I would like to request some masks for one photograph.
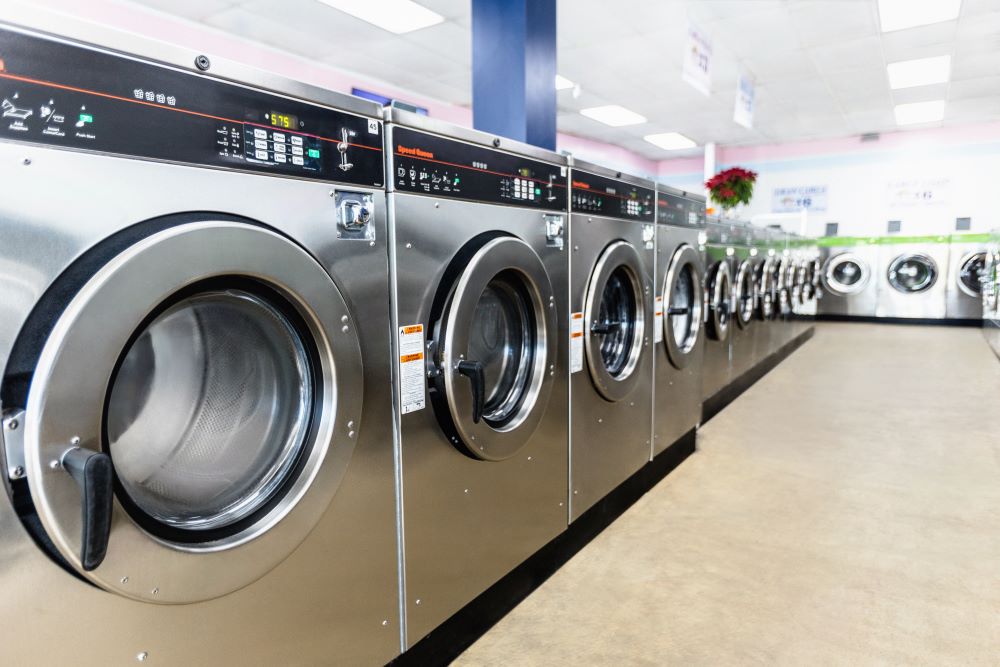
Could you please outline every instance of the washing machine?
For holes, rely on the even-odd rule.
[[[948,260],[948,236],[929,236],[925,237],[882,237],[879,247],[878,298],[876,310],[876,317],[901,318],[940,319],[945,317],[946,291]]]
[[[390,384],[387,249],[382,130],[378,107],[200,54],[65,20],[45,26],[39,13],[32,28],[0,27],[0,180],[4,185],[0,206],[0,349],[4,491],[0,504],[0,618],[7,664],[231,664],[235,662],[382,664],[400,653],[396,503]]]
[[[989,235],[986,245],[986,264],[983,284],[982,303],[984,335],[988,343],[996,355],[1000,358],[1000,230],[994,230]]]
[[[572,326],[570,356],[570,489],[571,520],[575,520],[644,465],[650,459],[652,424],[652,388],[655,326],[653,285],[655,253],[655,190],[652,182],[577,160],[572,166],[570,233],[571,244],[570,299]]]
[[[762,296],[759,300],[759,308],[762,318],[766,318],[765,329],[769,332],[765,338],[767,345],[765,352],[768,357],[782,347],[784,341],[785,333],[782,314],[783,280],[783,261],[786,238],[782,229],[769,227],[762,230],[766,247],[767,255],[764,265],[761,269],[762,279],[758,281],[759,285],[758,290]]]
[[[701,416],[701,376],[704,339],[702,276],[704,272],[699,243],[705,224],[705,198],[658,184],[656,210],[657,214],[654,331],[654,351],[653,457],[664,451],[699,424]]]
[[[567,524],[568,427],[567,354],[569,336],[566,159],[554,153],[393,109],[387,131],[390,177],[390,262],[393,279],[393,347],[402,492],[406,642],[411,646],[564,530]]]
[[[818,240],[822,264],[820,294],[818,301],[818,314],[839,317],[851,317],[870,318],[875,316],[880,286],[878,275],[879,250],[878,237],[825,237]]]
[[[757,291],[756,307],[754,314],[755,324],[753,362],[755,366],[765,360],[771,353],[771,328],[770,324],[773,311],[773,298],[771,280],[771,275],[773,268],[773,260],[769,252],[770,246],[767,228],[755,227],[752,229],[751,250],[751,259]]]
[[[986,277],[987,253],[986,244],[989,239],[989,234],[953,234],[949,241],[949,257],[947,281],[945,288],[945,318],[956,320],[981,320],[983,316],[983,283]]]
[[[796,295],[797,269],[795,256],[793,252],[793,238],[791,234],[782,230],[777,230],[777,244],[780,249],[777,256],[776,269],[776,279],[777,293],[775,301],[777,305],[777,343],[779,349],[792,340],[795,336],[794,306]]]
[[[753,242],[753,227],[749,223],[741,222],[733,227],[733,245],[734,251],[732,255],[733,267],[733,326],[731,336],[731,381],[739,378],[753,367],[755,360],[756,338],[757,332],[756,317],[758,306],[758,284],[756,279]]]
[[[734,244],[735,232],[733,223],[716,218],[708,218],[706,226],[706,240],[704,248],[704,267],[705,340],[702,376],[702,401],[709,399],[729,384],[732,378],[731,353],[731,342],[732,330],[736,325],[731,321],[735,314],[733,295],[734,263],[735,248]]]

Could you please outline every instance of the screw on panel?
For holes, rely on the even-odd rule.
[[[495,148],[499,148],[501,144],[501,140],[498,138],[494,138],[492,142],[493,147]]]
[[[381,623],[383,627],[388,626],[389,622],[388,619],[383,619],[382,623]]]
[[[354,430],[350,430],[348,433],[348,437],[353,439],[355,436],[355,432]]]
[[[330,190],[329,193],[328,193],[331,198],[335,197],[336,193],[336,191],[334,190]]]
[[[127,576],[123,576],[120,581],[121,581],[122,584],[127,584],[129,580],[129,577]]]
[[[436,208],[440,208],[440,203],[436,202],[435,201],[434,207]]]
[[[20,466],[15,466],[12,472],[15,479],[19,479],[23,477],[25,473],[24,467]]]
[[[32,164],[32,160],[29,158],[24,158],[22,163],[24,166],[28,166]]]
[[[603,418],[598,418],[598,423],[603,423]]]
[[[342,315],[341,319],[342,323],[347,323],[349,319],[347,315],[345,314],[346,315]]]
[[[374,247],[376,246],[376,242],[374,241],[370,241],[369,244],[370,247]]]
[[[211,64],[209,58],[204,55],[199,55],[195,60],[195,65],[198,69],[202,71],[206,71],[210,68]]]
[[[144,651],[143,651],[136,655],[136,659],[140,662],[144,662],[148,657],[148,652]]]
[[[420,605],[421,603],[421,599],[416,599],[415,602],[416,605]]]
[[[410,249],[413,247],[412,244],[413,243],[406,243],[405,246],[405,248]]]
[[[159,591],[158,587],[154,587],[151,592],[151,594],[155,596],[156,595],[160,592]]]
[[[579,246],[575,245],[574,247],[574,251],[579,251]]]
[[[347,423],[347,427],[351,430],[354,426],[354,422],[353,420],[349,420]]]
[[[11,419],[10,421],[9,419],[7,426],[9,430],[16,430],[19,426],[19,422],[15,419]]]
[[[349,326],[346,325],[342,327],[342,332],[346,333],[349,332]]]
[[[49,462],[49,464],[50,469],[57,470],[61,467],[61,464],[59,460],[53,460]]]
[[[81,438],[78,436],[73,436],[70,440],[70,444],[74,446],[79,446],[81,442]]]

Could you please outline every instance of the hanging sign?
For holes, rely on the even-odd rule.
[[[753,120],[755,97],[755,83],[752,77],[744,73],[738,75],[734,114],[734,121],[738,124],[748,129],[752,129],[753,125]]]
[[[808,211],[817,212],[827,211],[827,186],[808,186],[781,187],[773,189],[771,209],[773,213],[782,213],[799,212],[804,209]]]
[[[711,42],[707,35],[692,23],[689,23],[684,48],[682,72],[682,79],[707,96],[711,94],[711,70],[712,48]]]

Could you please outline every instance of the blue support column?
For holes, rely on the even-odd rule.
[[[472,0],[472,48],[473,124],[476,129],[552,150],[556,148],[556,92],[554,86],[556,71],[556,0]]]

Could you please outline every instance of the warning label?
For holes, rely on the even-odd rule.
[[[426,404],[424,352],[424,328],[422,324],[399,327],[398,334],[399,364],[399,387],[401,411],[404,415],[424,408]]]
[[[655,300],[654,325],[654,342],[658,343],[662,342],[663,338],[663,296],[657,296]]]
[[[571,314],[570,330],[570,373],[575,373],[583,370],[584,338],[584,320],[582,312],[576,312]]]

